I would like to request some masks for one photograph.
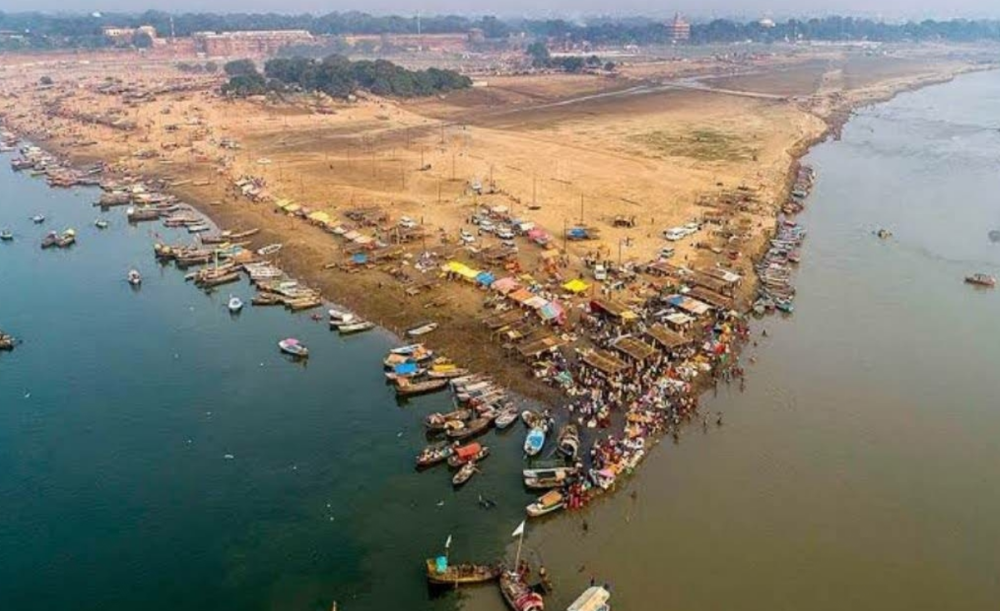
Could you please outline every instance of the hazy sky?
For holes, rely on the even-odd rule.
[[[750,0],[667,0],[663,3],[645,0],[475,0],[366,0],[362,2],[337,0],[162,0],[0,0],[0,10],[15,12],[29,10],[62,11],[121,11],[138,12],[150,8],[179,12],[188,11],[280,12],[284,13],[303,12],[321,13],[354,10],[375,13],[411,14],[418,11],[424,14],[439,14],[443,13],[548,16],[553,15],[569,17],[581,15],[667,15],[677,11],[698,17],[719,16],[739,16],[754,17],[765,15],[779,17],[837,13],[896,19],[901,18],[1000,17],[1000,0]]]

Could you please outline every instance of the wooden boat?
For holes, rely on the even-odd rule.
[[[591,586],[582,593],[567,609],[567,611],[611,611],[610,600],[610,592],[604,588],[599,586]]]
[[[390,349],[390,354],[405,355],[411,355],[424,349],[424,345],[420,343],[416,343],[418,344],[413,344]],[[331,317],[333,316],[332,312],[335,310],[331,310]]]
[[[12,232],[7,229],[3,229],[5,230],[0,231],[0,240],[7,241],[13,241],[14,237]]]
[[[432,322],[424,323],[416,327],[410,329],[405,332],[408,337],[418,337],[429,333],[433,331],[438,327],[438,323]]]
[[[59,240],[59,236],[57,232],[53,231],[47,234],[43,239],[41,243],[41,249],[47,249],[56,246]]]
[[[429,380],[418,382],[414,382],[404,379],[396,380],[396,394],[401,397],[406,396],[412,396],[440,391],[447,385],[448,380]]]
[[[159,209],[152,207],[143,206],[139,207],[131,207],[127,208],[126,213],[127,219],[129,223],[134,223],[158,220],[161,216],[161,212]]]
[[[35,224],[40,224],[44,222],[46,217],[44,215],[38,214],[31,217],[32,222]]]
[[[494,421],[497,428],[502,430],[508,427],[518,419],[518,412],[516,408],[511,405],[500,410]]]
[[[238,297],[230,295],[227,305],[227,307],[230,313],[237,313],[241,311],[244,305],[242,301]]]
[[[193,234],[197,233],[206,232],[210,230],[211,228],[208,224],[202,223],[201,224],[189,225],[187,227],[187,231]]]
[[[547,472],[541,472],[535,475],[524,477],[524,484],[527,488],[536,490],[545,489],[559,488],[563,486],[571,480],[575,474],[575,470],[558,470],[554,469]]]
[[[965,282],[974,285],[992,288],[995,287],[997,282],[996,277],[983,273],[975,273],[965,277]]]
[[[134,269],[130,269],[127,275],[127,281],[130,285],[134,287],[138,287],[142,282],[142,278],[140,272]]]
[[[456,439],[466,439],[485,432],[491,424],[492,420],[488,418],[479,417],[466,423],[458,421],[452,426],[448,427],[446,433],[449,438]]]
[[[572,423],[567,423],[560,432],[558,439],[557,446],[560,452],[570,459],[575,460],[579,450],[580,440],[578,427]]]
[[[425,427],[430,431],[442,431],[446,430],[448,423],[459,421],[459,422],[468,420],[472,415],[471,410],[458,410],[446,413],[435,412],[425,417],[424,422]]]
[[[349,311],[332,308],[328,310],[328,313],[331,324],[345,322],[352,319],[356,316]]]
[[[287,338],[278,342],[278,345],[281,351],[294,357],[301,358],[308,357],[309,352],[306,346],[294,338]]]
[[[353,334],[367,331],[375,328],[375,324],[371,322],[358,319],[354,322],[343,324],[338,326],[338,331],[343,335]]]
[[[560,459],[547,462],[541,466],[523,469],[521,474],[525,478],[536,478],[553,477],[561,475],[565,477],[577,474],[576,468],[571,466],[565,466]]]
[[[538,593],[534,592],[526,582],[522,574],[511,570],[504,570],[499,578],[500,591],[507,605],[514,611],[544,611],[544,600]]]
[[[450,458],[454,452],[454,448],[450,443],[442,442],[442,443],[430,445],[424,448],[416,458],[416,464],[417,468],[424,468],[436,465]]]
[[[76,232],[72,229],[68,229],[59,235],[55,245],[60,248],[67,248],[76,243]]]
[[[317,297],[301,297],[303,298],[291,299],[285,299],[285,306],[293,311],[301,311],[318,307],[322,305],[322,300]]]
[[[477,472],[477,463],[474,461],[470,461],[461,467],[461,469],[453,476],[452,480],[453,486],[458,487],[463,485]]]
[[[546,434],[544,429],[539,427],[534,427],[529,430],[524,443],[524,452],[529,456],[535,456],[539,454],[545,443]]]
[[[240,273],[233,271],[226,273],[213,275],[196,279],[197,284],[204,288],[209,288],[240,281]]]
[[[261,256],[269,256],[275,254],[281,250],[283,244],[277,243],[273,244],[270,244],[260,248],[257,250],[257,254]]]
[[[553,490],[543,495],[535,502],[526,506],[526,512],[529,517],[539,517],[563,508],[565,505],[565,499],[562,493],[556,490]]]
[[[449,456],[447,460],[449,467],[458,468],[471,461],[477,462],[487,457],[490,451],[488,447],[482,446],[478,443],[471,443],[454,449],[453,453]]]
[[[97,219],[94,223],[95,227],[102,230],[107,228],[109,227],[109,223],[107,220],[101,219]]]
[[[465,563],[456,565],[448,565],[445,555],[438,558],[426,560],[426,576],[429,583],[433,585],[457,587],[461,585],[469,585],[489,582],[497,579],[502,571],[501,567],[497,566],[478,565]]]
[[[17,343],[14,337],[6,333],[0,332],[0,350],[5,351],[12,351]]]
[[[468,369],[455,367],[445,368],[434,367],[427,372],[428,377],[442,379],[451,379],[463,376],[468,374]]]

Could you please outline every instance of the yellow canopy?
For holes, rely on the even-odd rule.
[[[455,273],[467,279],[475,279],[480,272],[471,268],[466,265],[456,261],[449,261],[446,267],[448,271]]]
[[[326,212],[318,211],[317,212],[313,212],[308,215],[307,214],[307,218],[312,221],[324,224],[329,224],[332,219]]]
[[[288,199],[280,199],[275,202],[275,207],[280,209],[284,209],[289,206],[292,205],[293,201]]]
[[[293,213],[298,211],[302,208],[301,206],[297,204],[291,203],[283,208],[285,212]]]
[[[581,293],[589,288],[589,284],[580,279],[574,279],[570,281],[565,283],[562,288],[570,292],[575,293]]]

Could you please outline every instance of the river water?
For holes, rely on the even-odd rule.
[[[15,353],[0,355],[0,598],[1,609],[327,609],[335,598],[346,611],[392,609],[502,609],[494,587],[429,600],[419,565],[453,534],[452,557],[483,560],[502,553],[530,498],[518,485],[521,433],[483,438],[495,451],[466,489],[453,493],[443,470],[414,474],[411,459],[422,444],[420,416],[448,406],[445,396],[424,397],[400,407],[381,380],[380,361],[393,338],[377,334],[342,340],[305,316],[251,306],[234,319],[224,309],[230,291],[250,301],[245,284],[207,296],[152,261],[150,226],[128,227],[120,210],[105,233],[94,229],[93,190],[56,191],[11,171],[0,167],[0,227],[13,227],[18,240],[0,246],[0,327],[26,340]],[[621,492],[583,511],[529,524],[525,553],[548,566],[557,587],[547,607],[562,609],[591,577],[611,584],[617,608],[637,610],[792,609],[995,609],[1000,596],[1000,321],[1000,292],[972,289],[961,278],[974,270],[1000,274],[1000,247],[986,237],[1000,222],[1000,73],[982,73],[909,94],[860,113],[845,129],[843,140],[817,146],[808,158],[820,176],[801,221],[808,227],[795,316],[756,322],[759,345],[747,349],[747,390],[723,386],[705,408],[724,413],[724,425],[685,430],[678,444],[663,442]],[[48,215],[47,228],[77,227],[80,243],[68,252],[41,251],[37,245],[44,231],[27,220],[36,211]],[[291,334],[307,341],[313,354],[308,367],[295,366],[278,355],[274,342]],[[141,291],[131,291],[123,278],[133,264],[145,274]],[[494,511],[477,507],[480,492],[500,502]],[[893,230],[894,238],[880,241],[870,233],[879,226]],[[156,227],[171,242],[181,234]]]

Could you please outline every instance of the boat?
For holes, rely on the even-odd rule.
[[[0,240],[7,241],[12,241],[14,238],[13,234],[9,229],[5,229],[0,232]]]
[[[477,463],[474,461],[470,461],[461,467],[461,469],[453,476],[452,481],[453,485],[457,487],[464,485],[476,472]]]
[[[558,510],[565,506],[565,499],[562,493],[556,490],[553,490],[543,495],[533,503],[526,506],[526,512],[529,517],[539,517]]]
[[[359,333],[373,329],[376,325],[371,322],[357,319],[353,322],[342,324],[337,327],[339,332],[343,335]]]
[[[534,456],[539,454],[544,445],[546,435],[544,429],[537,427],[532,427],[527,434],[524,445],[524,452],[529,456]]]
[[[454,449],[451,455],[447,459],[449,467],[458,468],[471,461],[479,461],[485,458],[489,455],[489,448],[474,442]]]
[[[44,222],[46,217],[44,215],[38,214],[32,217],[31,218],[32,222],[36,224],[40,224]]]
[[[514,611],[544,611],[544,602],[542,596],[532,590],[525,580],[522,574],[511,570],[504,570],[499,578],[500,591],[508,606]]]
[[[267,256],[275,254],[282,249],[282,244],[278,243],[270,244],[260,248],[256,251],[258,255],[263,256]]]
[[[578,428],[575,424],[567,423],[560,432],[557,446],[560,452],[570,459],[576,460],[579,449],[580,441]]]
[[[130,269],[127,274],[127,282],[134,287],[141,285],[142,279],[140,272],[134,269]]]
[[[426,576],[429,584],[433,585],[457,587],[461,585],[469,585],[483,583],[495,580],[499,577],[502,570],[500,566],[479,565],[466,563],[455,565],[449,565],[447,556],[439,556],[437,559],[426,559]]]
[[[348,311],[331,308],[328,312],[331,324],[337,323],[346,322],[354,318],[354,314]]]
[[[436,392],[446,387],[448,380],[429,380],[418,382],[413,382],[404,378],[396,381],[396,394],[401,397],[406,396],[413,396],[427,393]]]
[[[447,429],[446,433],[449,438],[456,439],[465,439],[479,434],[487,430],[491,423],[491,419],[481,417],[472,420],[467,423],[460,421],[453,422]]]
[[[390,349],[390,354],[405,355],[411,355],[424,349],[424,345],[419,343],[417,344],[413,344]],[[336,310],[330,310],[331,314],[331,318]]]
[[[607,589],[599,586],[591,586],[584,591],[567,609],[567,611],[611,611],[611,607],[609,602],[611,594]]]
[[[433,366],[427,373],[428,377],[442,379],[452,379],[466,375],[470,372],[466,369],[453,366]]]
[[[307,347],[298,340],[294,338],[287,338],[278,342],[278,345],[281,351],[292,356],[301,358],[308,357],[309,353]]]
[[[539,469],[530,476],[524,476],[524,485],[530,489],[543,489],[560,488],[573,478],[576,474],[576,469],[551,469],[547,470]]]
[[[438,323],[432,322],[424,323],[416,327],[410,329],[405,332],[408,337],[418,337],[429,333],[438,328]]]
[[[68,229],[59,235],[55,245],[61,248],[67,248],[76,243],[76,232],[72,229]]]
[[[426,446],[416,458],[416,465],[418,469],[432,466],[441,463],[448,459],[453,455],[455,448],[450,444],[446,442]]]
[[[158,220],[161,216],[161,212],[158,208],[147,206],[141,206],[139,207],[130,207],[126,209],[126,215],[129,223],[134,223]]]
[[[41,243],[41,248],[44,249],[50,248],[57,245],[59,239],[59,235],[56,231],[51,231],[44,237]]]
[[[505,429],[517,420],[519,414],[516,408],[511,405],[500,410],[495,419],[495,424],[498,429]]]
[[[99,229],[105,229],[109,227],[109,222],[103,219],[98,219],[94,221],[94,226]]]
[[[435,412],[425,417],[424,422],[425,427],[430,431],[443,431],[447,429],[448,423],[458,421],[464,421],[471,418],[472,412],[469,410],[458,410],[446,413]]]
[[[230,313],[237,313],[241,311],[244,305],[241,299],[235,296],[231,295],[228,301],[227,306]]]
[[[997,282],[996,277],[983,273],[975,273],[965,277],[965,282],[974,285],[992,288],[995,287]]]
[[[17,342],[14,337],[6,333],[0,332],[0,350],[5,351],[12,351],[14,348]]]

